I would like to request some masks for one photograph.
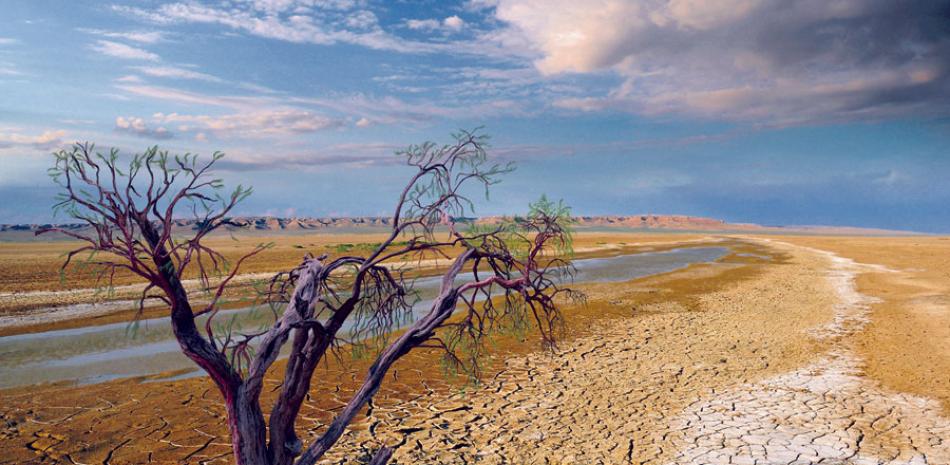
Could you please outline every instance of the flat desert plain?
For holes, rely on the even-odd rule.
[[[443,374],[434,354],[421,349],[400,362],[364,416],[349,430],[325,463],[356,463],[381,445],[395,446],[397,463],[579,464],[950,464],[950,239],[941,237],[745,236],[708,234],[580,233],[574,244],[580,258],[698,247],[723,247],[728,250],[718,259],[631,280],[576,283],[588,296],[586,304],[565,304],[568,332],[553,352],[540,351],[532,335],[501,335],[490,346],[479,384]],[[221,403],[210,381],[202,377],[171,378],[158,374],[84,385],[62,382],[0,390],[0,463],[124,464],[129,463],[231,463]],[[63,317],[48,307],[88,301],[91,283],[70,271],[61,284],[56,268],[66,243],[0,244],[0,334],[11,335],[126,321],[135,315],[128,308],[85,309]],[[370,361],[343,357],[322,368],[298,424],[303,440],[319,434]],[[294,265],[305,250],[330,253],[379,240],[371,235],[320,235],[275,238],[276,245],[246,272],[265,275]],[[129,280],[114,298],[123,299],[134,293],[136,284]],[[221,242],[235,256],[247,242]]]

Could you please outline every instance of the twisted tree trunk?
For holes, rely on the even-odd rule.
[[[257,399],[247,397],[246,390],[242,387],[237,392],[236,396],[227,401],[228,423],[231,434],[236,463],[240,465],[270,465],[266,444],[266,428],[263,415]]]
[[[161,275],[160,285],[171,300],[171,321],[173,332],[184,354],[206,371],[218,387],[224,397],[232,446],[237,465],[269,465],[266,444],[266,428],[263,415],[256,396],[249,396],[245,384],[230,365],[224,355],[213,347],[200,333],[195,323],[195,318],[185,288],[177,276],[177,270],[160,238],[160,234],[148,219],[137,221],[147,243],[156,250],[155,257],[156,265]]]
[[[105,252],[88,263],[102,267],[97,276],[111,284],[116,272],[130,272],[148,281],[141,294],[140,310],[147,299],[159,299],[169,307],[172,330],[183,354],[207,372],[224,398],[235,463],[239,465],[313,465],[324,456],[377,392],[389,369],[405,354],[429,341],[446,351],[454,363],[464,363],[453,353],[459,341],[468,341],[476,349],[470,356],[475,364],[480,342],[497,319],[534,316],[545,343],[552,342],[561,319],[554,302],[555,295],[574,292],[560,287],[553,278],[557,270],[569,268],[569,262],[556,258],[540,267],[537,260],[549,240],[570,249],[569,210],[542,197],[524,222],[501,225],[493,230],[464,235],[455,229],[453,218],[463,216],[469,202],[459,191],[466,180],[489,187],[511,166],[487,165],[483,136],[462,131],[454,145],[439,147],[429,142],[406,150],[407,164],[418,169],[400,195],[392,221],[392,234],[367,257],[343,256],[324,264],[325,257],[306,256],[303,265],[274,277],[270,303],[287,306],[269,329],[247,334],[214,335],[213,320],[228,283],[238,274],[242,261],[270,247],[263,243],[242,257],[218,284],[210,285],[210,273],[224,273],[228,261],[223,254],[200,242],[210,233],[230,223],[228,213],[252,191],[239,185],[228,197],[220,196],[221,180],[206,178],[213,164],[223,155],[216,153],[208,164],[198,164],[194,155],[172,156],[155,148],[132,158],[128,171],[117,168],[118,149],[105,156],[94,151],[91,144],[76,145],[71,152],[59,151],[51,175],[66,190],[57,206],[92,228],[91,234],[51,227],[38,233],[57,231],[87,244],[68,253],[63,270],[76,254]],[[412,310],[411,284],[400,270],[397,274],[387,265],[434,254],[444,256],[457,246],[465,249],[443,275],[440,291],[427,313],[381,351],[360,386],[321,436],[305,449],[295,431],[295,421],[313,382],[314,370],[334,343],[349,339],[338,334],[353,321],[352,340],[358,344],[395,329]],[[290,339],[292,343],[282,385],[267,423],[259,401],[266,374]],[[199,278],[214,298],[201,310],[194,310],[182,281],[190,264],[198,267]],[[191,237],[173,237],[178,203],[201,205],[208,211],[196,214],[198,227]],[[457,287],[454,280],[469,261],[474,280]],[[383,446],[370,463],[382,465],[392,457],[393,449]],[[447,322],[460,303],[467,313],[458,324]],[[524,245],[530,251],[525,258],[509,245],[510,240]],[[502,290],[504,308],[495,308],[492,290]],[[437,240],[434,233],[439,225],[448,227],[448,239]],[[333,274],[355,278],[339,288]],[[207,315],[203,330],[198,330],[196,318]],[[489,270],[489,277],[479,278],[479,269]],[[443,327],[448,341],[435,335]],[[409,240],[396,243],[401,234]]]

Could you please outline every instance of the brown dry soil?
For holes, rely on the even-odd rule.
[[[862,263],[882,265],[890,270],[868,270],[857,277],[858,290],[881,301],[872,305],[870,322],[856,338],[857,350],[865,361],[863,368],[866,374],[892,390],[917,394],[939,400],[946,412],[950,413],[950,237],[901,237],[893,238],[853,237],[819,237],[789,236],[774,239],[825,250]]]
[[[3,405],[2,420],[7,423],[3,433],[2,459],[18,463],[30,460],[60,460],[66,463],[100,463],[108,458],[110,463],[142,463],[150,461],[190,461],[223,455],[223,462],[227,461],[227,450],[218,395],[206,379],[191,379],[172,382],[145,382],[140,378],[86,386],[48,386],[4,391],[0,396]],[[742,265],[762,260],[732,255],[728,261],[734,263],[711,266],[695,266],[686,271],[636,281],[637,303],[646,306],[644,314],[661,312],[660,307],[673,305],[676,312],[695,306],[696,299],[706,291],[753,275],[759,265]],[[419,351],[398,365],[391,380],[377,397],[376,409],[405,403],[418,396],[444,396],[457,391],[464,380],[447,378],[436,361],[438,355]],[[357,361],[351,370],[341,370],[335,361],[319,373],[321,388],[315,389],[301,420],[306,430],[319,431],[320,425],[328,420],[334,408],[341,406],[366,361]],[[624,285],[601,285],[588,288],[589,305],[567,308],[573,339],[589,333],[592,321],[619,320],[635,311],[609,304],[609,295],[599,296],[605,290]],[[511,355],[527,353],[537,348],[531,335],[525,335],[525,340],[501,339],[492,346],[491,353]],[[617,236],[579,239],[577,246],[582,252],[597,245],[620,244]],[[691,240],[695,238],[676,235],[654,243],[655,248],[668,248],[670,240]],[[752,250],[753,246],[735,243],[737,250]],[[484,367],[486,374],[491,375],[497,362]],[[625,244],[647,242],[638,237]]]
[[[814,337],[815,329],[837,323],[843,292],[828,276],[850,277],[825,255],[785,244],[729,239],[735,253],[717,263],[623,283],[583,285],[590,299],[586,306],[565,307],[572,332],[555,353],[536,352],[530,338],[501,337],[492,347],[483,383],[475,387],[441,375],[435,354],[419,351],[400,362],[364,417],[350,429],[325,462],[353,463],[382,444],[397,446],[396,463],[714,463],[950,463],[948,419],[925,400],[893,393],[898,390],[931,395],[946,391],[946,377],[932,371],[949,353],[935,352],[935,361],[910,363],[909,375],[932,384],[930,393],[874,372],[898,365],[922,329],[937,335],[934,350],[940,351],[939,329],[905,316],[896,337],[886,327],[874,328],[890,304],[898,315],[923,296],[946,295],[942,288],[898,291],[899,282],[873,281],[874,272],[863,270],[857,275],[858,291],[886,299],[873,307],[870,323],[862,330],[830,338]],[[171,381],[133,379],[88,386],[48,386],[0,391],[0,463],[230,463],[219,397],[207,379]],[[344,370],[334,361],[323,370],[298,422],[304,443],[318,433],[353,388],[364,359]],[[897,243],[891,264],[885,252],[895,239],[771,238],[835,251],[860,261],[897,268],[918,245]],[[940,249],[914,266],[931,271],[901,271],[925,277],[932,286],[946,270],[950,250]],[[868,374],[885,387],[868,384],[838,353],[852,349],[866,362]],[[904,286],[919,286],[915,278]]]

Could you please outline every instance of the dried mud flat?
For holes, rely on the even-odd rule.
[[[863,352],[853,349],[852,341],[865,325],[872,300],[856,291],[855,276],[869,268],[824,252],[771,241],[761,247],[775,258],[767,263],[702,265],[669,275],[641,280],[634,286],[602,284],[588,286],[593,309],[613,316],[591,320],[592,329],[565,344],[557,354],[524,353],[506,358],[483,385],[462,391],[443,381],[431,385],[411,380],[414,369],[404,367],[359,424],[350,430],[324,463],[358,463],[359,457],[383,444],[398,446],[394,457],[397,463],[576,464],[881,464],[950,463],[950,421],[936,401],[888,390],[862,374]],[[21,392],[3,394],[2,463],[230,463],[216,395],[203,380],[145,385],[129,381],[83,392],[67,387],[37,395]],[[334,407],[307,403],[301,418],[303,436],[318,434]]]
[[[420,414],[373,414],[386,430],[414,431],[396,455],[405,463],[468,463],[807,464],[950,464],[950,422],[936,401],[888,391],[860,376],[860,361],[848,348],[848,338],[865,325],[871,299],[856,292],[853,277],[865,267],[825,252],[772,243],[793,257],[787,264],[728,290],[706,294],[700,312],[670,312],[614,322],[597,336],[576,341],[570,350],[551,358],[535,357],[509,361],[507,371],[485,387],[486,395],[459,396],[431,407],[428,420],[418,421]],[[364,434],[352,437],[355,442],[365,441]]]
[[[812,338],[831,341],[833,349],[816,362],[798,370],[696,402],[687,409],[679,425],[684,430],[686,443],[673,462],[695,464],[774,464],[848,463],[857,465],[898,464],[950,464],[950,419],[945,417],[938,402],[908,394],[889,392],[861,376],[861,361],[846,344],[846,338],[861,330],[869,320],[869,305],[878,301],[859,293],[855,287],[855,274],[864,271],[893,272],[877,266],[862,265],[826,252],[814,251],[826,255],[831,264],[827,275],[840,301],[835,306],[835,320],[812,331]]]

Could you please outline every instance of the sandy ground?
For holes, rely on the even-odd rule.
[[[948,357],[943,336],[946,308],[936,296],[947,295],[939,279],[946,276],[950,253],[937,239],[856,239],[769,237],[769,242],[733,243],[737,253],[720,262],[624,284],[585,285],[591,298],[588,307],[568,309],[574,332],[555,354],[531,352],[533,346],[515,341],[500,341],[483,385],[465,388],[432,372],[431,354],[420,352],[401,363],[363,420],[348,432],[327,463],[350,461],[382,444],[397,445],[397,463],[494,463],[805,464],[830,463],[879,464],[950,463],[950,421],[941,406],[949,381],[941,370]],[[217,395],[206,379],[145,383],[133,379],[85,387],[53,386],[1,392],[0,463],[229,463]],[[304,438],[317,434],[354,383],[352,372],[331,365],[324,374],[328,387],[316,391],[302,413],[300,424]],[[913,357],[924,339],[933,357]]]
[[[603,324],[595,336],[576,340],[570,350],[548,357],[511,359],[505,372],[478,393],[453,397],[428,409],[437,412],[420,421],[425,412],[407,417],[373,413],[384,426],[379,431],[417,431],[396,454],[405,463],[501,463],[802,464],[833,463],[874,464],[950,463],[950,420],[935,400],[891,390],[861,375],[861,352],[854,350],[856,336],[864,330],[874,298],[860,293],[854,279],[859,273],[888,271],[823,252],[771,241],[769,245],[791,257],[782,267],[770,267],[759,277],[702,295],[695,311],[678,311],[668,306],[663,311]],[[366,433],[351,436],[355,442],[379,440],[388,444],[398,438],[371,438]],[[610,302],[623,306],[630,291],[618,290]]]
[[[854,339],[855,349],[863,362],[862,369],[865,374],[890,389],[935,398],[941,402],[945,413],[950,414],[950,237],[866,238],[804,237],[790,236],[775,239],[791,243],[826,250],[861,263],[876,264],[881,266],[865,268],[855,279],[860,292],[876,299],[870,306],[869,322]]]

